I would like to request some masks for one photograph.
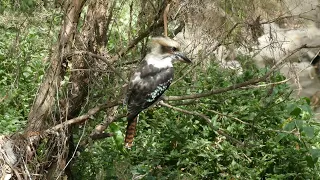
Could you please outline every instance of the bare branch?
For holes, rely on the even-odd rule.
[[[170,3],[168,3],[164,11],[163,16],[163,20],[164,24],[163,22],[164,26],[164,36],[167,37],[168,35],[168,17],[167,17],[170,7]]]
[[[88,113],[77,117],[64,122],[53,127],[49,129],[45,130],[45,133],[49,133],[53,131],[57,131],[57,130],[69,125],[73,124],[80,123],[90,118],[90,117],[103,109],[108,108],[110,108],[121,104],[123,102],[117,101],[113,101],[115,102],[112,102],[100,105],[93,108],[88,111]]]
[[[206,122],[212,129],[216,129],[218,128],[213,126],[211,121],[208,117],[203,114],[196,112],[186,110],[176,107],[173,106],[166,103],[160,101],[159,104],[166,107],[182,112],[186,114],[198,116],[206,120]]]
[[[111,137],[114,135],[111,133],[101,133],[99,134],[94,134],[91,136],[90,136],[92,140],[97,140],[106,138]]]
[[[194,99],[201,98],[225,92],[232,90],[238,89],[246,86],[255,84],[259,82],[265,81],[269,76],[281,66],[285,63],[286,63],[288,58],[300,50],[304,48],[319,48],[320,46],[308,46],[305,44],[297,48],[289,53],[276,64],[263,76],[259,78],[252,79],[244,82],[232,85],[228,87],[210,91],[208,92],[196,94],[187,95],[183,96],[169,96],[162,98],[166,101],[173,101],[190,99]]]
[[[99,59],[106,63],[113,72],[125,82],[128,82],[128,80],[122,76],[122,74],[113,67],[112,63],[108,62],[111,61],[106,58],[106,57],[96,54],[86,51],[76,51],[72,53],[72,55],[81,55],[85,54],[91,56],[91,57]],[[69,57],[70,55],[70,54],[68,55]]]

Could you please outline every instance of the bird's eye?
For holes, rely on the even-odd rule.
[[[177,51],[177,48],[175,47],[171,47],[171,49],[173,52]]]

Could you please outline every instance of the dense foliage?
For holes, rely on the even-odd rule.
[[[44,62],[44,58],[48,52],[47,50],[49,45],[48,42],[44,41],[46,33],[42,27],[37,27],[37,25],[32,25],[27,22],[24,29],[20,29],[17,24],[24,23],[20,21],[7,16],[8,19],[3,19],[0,23],[0,74],[1,78],[0,83],[0,95],[1,99],[0,110],[0,134],[12,132],[20,129],[21,125],[25,124],[29,109],[45,70]]]
[[[260,83],[255,86],[221,93],[199,99],[185,101],[169,102],[176,107],[186,110],[192,114],[183,113],[169,108],[157,106],[148,110],[141,114],[134,146],[130,151],[123,150],[123,136],[126,125],[125,119],[120,119],[109,126],[108,132],[113,132],[114,137],[104,139],[99,141],[91,142],[86,146],[79,148],[72,165],[74,179],[234,179],[316,179],[320,177],[318,159],[320,155],[319,146],[320,137],[319,132],[319,123],[313,119],[308,98],[294,99],[290,97],[291,91],[286,84],[270,85]],[[45,59],[49,55],[58,33],[61,15],[52,10],[48,16],[29,11],[31,7],[38,7],[39,2],[31,0],[21,3],[20,9],[13,5],[8,1],[0,1],[0,77],[0,134],[5,134],[21,131],[26,123],[29,110],[48,64]],[[228,86],[264,75],[269,69],[256,69],[248,57],[238,57],[246,69],[242,75],[237,76],[235,72],[219,68],[214,57],[206,57],[211,62],[208,67],[196,66],[192,71],[185,74],[187,68],[177,67],[176,78],[184,77],[172,85],[166,95],[182,95],[199,93]],[[122,82],[98,73],[91,79],[90,90],[90,102],[84,107],[83,112],[115,95],[121,86],[115,88],[113,84]],[[102,112],[93,117],[85,124],[80,125],[75,128],[73,133],[75,145],[105,118],[106,114]],[[128,19],[127,15],[121,11],[122,21],[118,22],[119,29],[113,29],[110,35],[109,44],[110,51],[114,51],[113,46],[120,37],[126,42],[125,34],[121,34]],[[140,59],[142,46],[140,45],[127,56],[134,60]],[[284,77],[276,73],[270,78],[268,83],[282,81]],[[6,7],[18,14],[11,16],[1,8]],[[125,106],[119,110],[125,112]],[[27,16],[27,21],[22,17]]]
[[[299,179],[320,177],[315,169],[319,169],[318,158],[320,152],[316,147],[319,140],[319,128],[314,125],[310,108],[307,99],[297,100],[290,98],[290,90],[287,85],[283,84],[272,87],[257,87],[218,94],[209,98],[204,98],[187,106],[180,106],[188,110],[200,112],[209,117],[214,127],[222,129],[233,138],[226,137],[213,130],[205,120],[198,116],[187,115],[168,108],[153,108],[141,114],[134,149],[127,153],[122,153],[122,150],[118,148],[116,139],[107,139],[106,141],[96,142],[90,147],[84,149],[75,166],[77,177],[96,177],[108,179],[112,178],[126,179],[142,177],[146,179],[216,179],[220,178],[241,179]],[[224,87],[253,78],[265,72],[248,69],[241,77],[230,76],[229,72],[223,71],[213,64],[209,69],[195,69],[198,78],[192,80],[192,73],[171,88],[166,95],[173,95],[199,92],[215,88]],[[278,81],[283,79],[282,75],[276,74],[271,81]],[[117,126],[124,132],[125,122],[117,122]],[[245,143],[238,145],[238,140]]]

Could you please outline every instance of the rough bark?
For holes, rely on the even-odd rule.
[[[6,136],[0,136],[0,166],[4,165],[4,169],[9,171],[4,172],[0,170],[0,178],[10,176],[19,179],[63,179],[67,177],[71,179],[71,173],[66,173],[74,149],[70,147],[72,143],[72,133],[71,128],[75,121],[70,121],[81,118],[80,113],[87,104],[91,80],[93,76],[90,70],[93,66],[102,65],[111,71],[108,71],[110,79],[114,79],[119,78],[112,64],[124,56],[141,41],[157,29],[162,26],[162,20],[159,21],[162,10],[160,7],[159,14],[151,15],[147,18],[150,21],[149,26],[142,29],[136,35],[128,34],[130,40],[126,46],[117,45],[116,52],[112,55],[107,53],[106,47],[109,41],[109,31],[117,1],[109,0],[96,0],[88,1],[88,7],[85,13],[84,20],[79,17],[87,0],[70,0],[63,1],[64,17],[59,36],[59,40],[53,49],[52,55],[49,59],[50,63],[43,81],[39,88],[28,117],[28,123],[23,135],[18,133],[10,137]],[[101,105],[94,113],[90,110],[91,115],[102,109],[108,113],[107,117],[116,116],[118,110],[115,106],[119,105],[119,98],[114,98],[112,94],[110,105]],[[61,84],[66,76],[70,77],[67,85]],[[90,115],[84,116],[82,122],[88,119]],[[77,54],[76,51],[88,53]],[[107,85],[114,86],[112,81]],[[117,82],[116,86],[122,87]],[[164,7],[162,2],[158,4]],[[68,67],[72,71],[67,71]]]
[[[61,122],[77,117],[87,102],[87,97],[89,89],[90,77],[91,72],[86,70],[93,66],[96,60],[90,56],[86,55],[81,56],[73,56],[71,61],[72,63],[72,67],[70,67],[76,71],[71,71],[70,81],[68,89],[68,92],[66,97],[60,101],[60,112]],[[75,39],[75,44],[73,48],[74,49],[92,52],[99,54],[103,53],[101,50],[105,49],[106,27],[105,25],[108,5],[108,1],[104,0],[96,0],[94,1],[90,1],[86,15],[85,21],[83,26],[79,33],[76,34]],[[74,157],[70,156],[75,150],[73,146],[73,141],[71,131],[73,126],[69,126],[68,128],[65,128],[65,137],[69,144],[66,144],[66,148],[69,151],[64,151],[62,157],[58,160],[61,162],[67,162]],[[71,170],[67,169],[69,179],[72,175]],[[69,168],[71,165],[69,163]]]
[[[73,47],[74,38],[76,34],[81,12],[86,0],[70,0],[64,2],[64,11],[65,15],[61,28],[58,41],[54,48],[52,57],[50,57],[50,65],[47,69],[45,77],[39,89],[28,117],[28,123],[24,135],[16,134],[10,137],[5,137],[1,138],[0,143],[1,155],[0,159],[2,164],[8,165],[9,169],[8,173],[1,172],[0,177],[6,177],[11,176],[14,174],[17,179],[61,179],[64,176],[60,176],[65,168],[66,164],[68,147],[66,142],[68,135],[68,131],[59,131],[61,132],[60,136],[49,136],[42,134],[43,130],[51,126],[60,122],[62,116],[56,116],[54,112],[55,103],[59,94],[61,82],[63,80],[66,73],[67,63],[67,59],[63,58],[65,53],[70,53]],[[40,154],[37,154],[37,149],[40,144],[44,147],[41,147],[44,152],[45,156],[39,159]],[[44,142],[39,140],[45,140]]]
[[[61,80],[62,80],[65,73],[66,63],[64,58],[63,60],[63,54],[68,52],[71,49],[73,37],[74,37],[81,11],[84,4],[86,0],[69,0],[65,5],[65,14],[64,22],[60,31],[60,36],[59,41],[53,54],[50,61],[50,65],[47,71],[46,76],[39,89],[28,117],[28,124],[26,130],[28,132],[41,131],[44,127],[45,124],[53,124],[52,122],[48,122],[48,116],[52,110],[53,105],[55,101],[57,91],[60,87]]]

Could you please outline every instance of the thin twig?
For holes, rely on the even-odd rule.
[[[77,55],[83,55],[85,54],[90,56],[94,58],[100,59],[101,60],[108,65],[109,68],[119,77],[125,82],[129,81],[128,80],[122,76],[122,74],[113,67],[112,63],[110,63],[108,59],[106,57],[86,51],[75,51],[72,53],[73,54],[68,56]]]
[[[26,163],[22,157],[23,164],[27,175],[30,180],[32,180],[30,173],[26,164]]]
[[[226,137],[234,142],[239,145],[242,146],[244,145],[244,143],[236,139],[229,135],[222,129],[214,126],[209,118],[205,115],[201,113],[196,112],[182,109],[168,104],[161,101],[160,100],[159,104],[165,107],[167,107],[177,111],[182,112],[186,114],[197,116],[198,116],[204,119],[209,127],[218,134]]]
[[[276,82],[264,84],[258,85],[252,85],[245,87],[241,87],[241,89],[245,89],[258,88],[270,86],[281,84],[285,83],[292,79],[292,77],[291,77],[289,78],[288,78],[284,80]]]
[[[82,138],[83,138],[86,128],[84,127],[86,127],[86,123],[85,123],[82,133],[79,140],[78,141],[78,142],[73,153],[71,157],[63,169],[64,170],[61,170],[57,178],[55,179],[57,180],[59,179],[61,175],[65,170],[75,156],[76,153]]]
[[[268,24],[276,22],[278,22],[284,19],[295,18],[307,19],[308,20],[314,21],[315,20],[305,17],[301,16],[308,13],[309,13],[314,10],[315,10],[315,8],[311,8],[313,9],[310,9],[307,11],[300,13],[296,15],[285,15],[291,12],[290,11],[289,9],[287,12],[282,13],[282,15],[280,15],[280,16],[270,20],[262,22],[259,23],[261,24]]]
[[[235,117],[230,116],[219,112],[214,110],[208,109],[203,109],[210,112],[212,112],[218,115],[227,117],[235,120],[241,123],[246,125],[250,125],[251,127],[252,124],[245,122]]]
[[[237,121],[248,126],[250,126],[263,131],[268,131],[280,133],[284,133],[293,134],[293,132],[292,131],[278,130],[273,129],[265,128],[258,127],[253,124],[246,122],[243,121],[238,118],[225,114],[219,112],[214,110],[208,109],[203,109],[205,110],[216,114],[222,116],[227,117],[229,118]]]
[[[206,52],[208,53],[204,56],[208,56],[220,46],[221,46],[223,41],[230,36],[230,35],[235,29],[237,27],[241,24],[239,23],[235,23],[226,34],[223,38],[222,37],[216,45],[215,43],[215,45],[210,52]],[[198,66],[198,65],[202,63],[202,61],[199,61],[196,63],[185,73],[172,83],[172,85],[176,83],[182,79]]]
[[[272,86],[285,83],[291,80],[293,77],[289,77],[291,78],[288,78],[284,80],[271,83],[264,84],[258,85],[252,85],[247,87],[243,87],[240,89],[245,89],[258,88],[263,87]],[[297,71],[297,75],[301,73],[303,71],[309,68],[310,67],[306,67],[302,69],[298,72]]]
[[[187,110],[182,109],[177,107],[175,107],[166,103],[160,101],[159,104],[166,107],[182,112],[186,114],[198,116],[204,119],[205,119],[206,123],[213,129],[216,130],[217,128],[218,127],[214,127],[210,119],[205,115],[200,113]]]
[[[113,62],[117,60],[121,57],[123,56],[130,50],[134,47],[143,39],[150,35],[151,32],[155,29],[159,27],[161,27],[161,26],[163,22],[164,21],[160,21],[158,22],[153,24],[147,29],[143,32],[139,34],[139,36],[132,40],[126,48],[121,50],[116,54],[119,54],[111,58],[110,62]]]

